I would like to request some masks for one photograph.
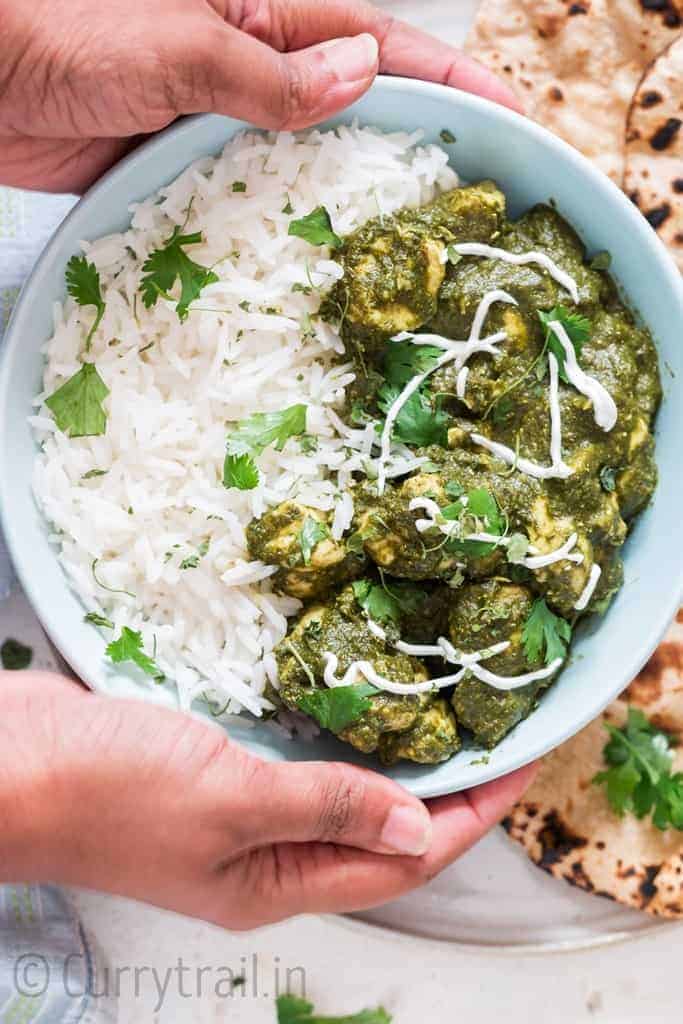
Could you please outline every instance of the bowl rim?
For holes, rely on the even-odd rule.
[[[626,222],[657,266],[657,273],[683,310],[683,279],[663,242],[622,191],[581,153],[542,126],[515,111],[475,95],[445,86],[410,78],[379,76],[367,92],[409,93],[413,96],[435,97],[455,108],[469,108],[493,123],[501,122],[528,136],[541,145],[555,151],[559,161],[570,164],[592,182],[592,203],[603,195]],[[430,780],[433,774],[429,769],[401,784],[421,798],[443,795],[499,778],[531,762],[559,746],[598,716],[640,670],[666,631],[679,606],[683,588],[683,545],[667,566],[665,596],[661,600],[661,622],[629,647],[628,672],[618,672],[618,682],[596,689],[596,699],[582,701],[581,710],[569,723],[558,721],[557,727],[531,743],[525,754],[501,752],[491,763],[478,766],[466,781]],[[13,365],[20,359],[22,323],[30,313],[31,294],[50,265],[70,222],[86,207],[102,198],[113,183],[128,177],[140,161],[169,142],[193,133],[197,125],[222,117],[214,114],[197,114],[179,119],[126,155],[87,190],[56,229],[24,283],[0,347],[0,438],[3,424],[8,421],[9,396]],[[29,545],[22,540],[20,523],[11,515],[13,489],[6,463],[7,446],[0,443],[0,520],[16,574],[41,624],[59,652],[90,689],[99,690],[92,680],[90,658],[83,656],[49,604],[42,600],[39,576],[30,558]],[[326,125],[348,119],[349,113],[344,111],[322,124]],[[244,128],[254,127],[240,121]],[[71,587],[65,575],[65,587]]]

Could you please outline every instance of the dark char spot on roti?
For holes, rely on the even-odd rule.
[[[672,211],[669,203],[663,203],[661,206],[654,208],[644,214],[651,226],[656,230],[664,224],[671,214]]]
[[[657,90],[649,90],[644,92],[641,98],[640,103],[641,107],[646,108],[650,108],[662,102],[663,97]]]
[[[683,122],[680,118],[671,117],[661,126],[657,130],[650,139],[650,147],[658,151],[662,151],[668,148],[675,139],[679,132]]]
[[[588,843],[587,839],[572,833],[560,819],[556,811],[552,810],[543,817],[543,827],[539,830],[538,837],[542,851],[539,866],[549,871],[556,864],[561,861],[568,855],[576,850],[584,848]]]

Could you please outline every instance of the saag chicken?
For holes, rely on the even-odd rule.
[[[401,759],[429,765],[447,760],[466,740],[490,749],[529,713],[565,663],[575,622],[587,612],[603,612],[622,583],[621,549],[634,518],[648,504],[657,482],[652,429],[660,398],[659,362],[651,336],[623,303],[605,267],[606,255],[590,261],[578,236],[552,206],[538,206],[514,222],[507,219],[504,195],[492,182],[450,190],[425,206],[370,220],[343,241],[334,254],[344,273],[321,304],[320,316],[337,325],[356,374],[340,414],[352,437],[373,425],[375,444],[353,486],[354,522],[340,537],[329,514],[292,499],[268,511],[247,529],[251,555],[277,567],[273,586],[304,603],[275,652],[280,680],[268,693],[276,705],[304,712],[361,752],[376,753],[387,765]]]

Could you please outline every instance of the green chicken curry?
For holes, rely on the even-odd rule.
[[[360,751],[377,754],[388,765],[402,758],[427,765],[444,761],[459,750],[464,738],[491,749],[531,710],[564,663],[575,621],[586,612],[603,612],[622,581],[620,550],[634,517],[646,506],[656,485],[652,424],[660,399],[658,361],[652,338],[624,306],[606,270],[606,253],[589,261],[576,233],[551,206],[538,206],[513,223],[506,218],[505,197],[492,182],[446,192],[429,205],[371,220],[346,239],[334,255],[345,272],[321,305],[320,317],[337,324],[355,372],[341,415],[352,431],[375,430],[373,456],[353,486],[354,523],[341,539],[332,537],[330,515],[289,500],[251,523],[247,538],[251,556],[278,567],[275,588],[300,599],[304,606],[276,651],[280,683],[268,694],[276,705],[303,711]],[[413,458],[412,469],[401,471],[400,459]]]

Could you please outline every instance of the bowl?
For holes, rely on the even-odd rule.
[[[436,768],[401,764],[387,770],[326,734],[311,743],[287,740],[265,725],[246,722],[228,726],[231,737],[268,760],[340,759],[360,763],[385,772],[419,797],[429,797],[460,790],[499,777],[553,749],[598,715],[642,667],[676,612],[683,587],[683,545],[680,541],[683,488],[678,440],[683,438],[683,285],[675,267],[653,230],[623,194],[574,149],[531,121],[480,98],[440,86],[399,78],[380,78],[360,101],[322,128],[357,120],[388,130],[423,128],[427,141],[437,142],[444,128],[457,139],[447,147],[453,163],[464,180],[492,177],[504,188],[513,217],[535,203],[552,201],[579,231],[590,251],[609,250],[613,273],[625,297],[652,330],[660,352],[665,394],[656,429],[660,483],[652,504],[638,520],[625,547],[625,585],[602,620],[591,618],[578,629],[571,662],[534,712],[485,757],[470,748]],[[222,116],[200,116],[180,121],[124,159],[85,195],[52,238],[23,290],[7,332],[0,373],[0,509],[7,542],[20,579],[48,635],[75,672],[94,690],[114,696],[141,697],[174,707],[173,687],[142,685],[124,671],[105,664],[102,636],[83,622],[84,609],[68,585],[49,540],[47,527],[32,498],[31,476],[36,447],[27,420],[41,383],[44,344],[51,334],[51,304],[64,297],[64,266],[83,240],[122,230],[129,223],[129,203],[141,200],[176,177],[194,159],[217,152],[245,124]]]

